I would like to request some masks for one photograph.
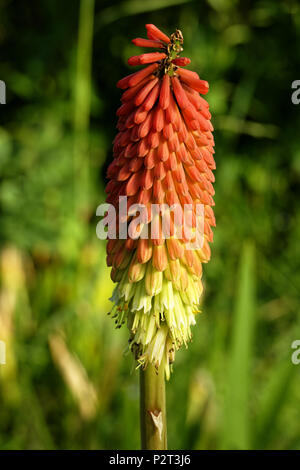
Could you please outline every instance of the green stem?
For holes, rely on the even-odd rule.
[[[94,0],[81,0],[80,4],[78,33],[77,62],[74,89],[74,185],[75,209],[79,211],[88,207],[89,197],[89,146],[88,137],[90,116],[91,104],[91,92],[92,84],[91,73],[92,61],[93,39],[94,11]]]
[[[167,435],[166,412],[165,383],[164,367],[162,366],[156,371],[155,367],[149,364],[145,370],[141,370],[140,375],[140,413],[141,435],[142,450],[167,450]]]

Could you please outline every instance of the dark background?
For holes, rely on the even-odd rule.
[[[112,149],[120,91],[114,86],[121,77],[130,73],[126,58],[138,52],[130,39],[145,36],[145,23],[154,23],[169,35],[178,27],[183,31],[185,55],[193,59],[190,67],[210,83],[209,101],[215,129],[216,155],[215,211],[217,223],[211,261],[204,269],[205,293],[192,344],[177,354],[173,375],[167,387],[169,449],[300,449],[299,407],[300,391],[300,367],[291,363],[292,342],[299,338],[300,234],[299,183],[300,176],[299,107],[291,103],[291,83],[299,78],[300,37],[300,7],[298,1],[244,0],[181,1],[177,0],[70,1],[46,0],[24,1],[0,0],[0,79],[6,82],[8,103],[0,107],[0,339],[6,343],[7,364],[0,366],[0,449],[129,449],[139,447],[138,402],[138,375],[130,355],[122,356],[127,340],[126,328],[116,331],[107,315],[113,286],[105,262],[105,244],[96,238],[96,207],[104,201],[105,171],[112,157]]]

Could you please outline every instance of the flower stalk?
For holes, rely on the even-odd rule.
[[[140,418],[141,440],[141,446],[143,450],[167,450],[167,432],[166,409],[165,384],[165,374],[163,366],[159,366],[157,371],[154,366],[149,365],[145,370],[141,369],[140,374]]]

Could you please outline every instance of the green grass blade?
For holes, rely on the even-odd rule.
[[[229,357],[227,391],[224,406],[223,430],[221,447],[227,449],[248,449],[250,445],[249,412],[250,380],[250,369],[252,357],[252,342],[254,326],[255,297],[254,290],[254,246],[248,242],[244,247],[241,255],[237,286],[236,302],[233,323],[232,321],[233,328],[231,350]]]
[[[288,350],[289,356],[285,356],[276,364],[268,378],[267,384],[264,387],[260,398],[260,405],[256,408],[258,408],[256,431],[253,446],[256,449],[264,449],[269,447],[276,430],[281,411],[286,404],[290,393],[291,387],[295,374],[298,370],[296,366],[292,363],[291,358],[292,350]],[[287,340],[288,345],[290,345],[292,341]],[[298,336],[295,334],[294,339]]]
[[[101,26],[112,23],[117,20],[124,17],[131,16],[139,14],[158,10],[191,2],[191,0],[153,0],[150,2],[142,2],[139,0],[128,0],[102,10],[98,15],[96,19],[95,28],[96,32]]]

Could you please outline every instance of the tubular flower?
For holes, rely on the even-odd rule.
[[[111,312],[118,328],[126,321],[130,332],[129,345],[139,365],[145,368],[149,362],[158,367],[162,362],[168,379],[176,350],[191,340],[191,325],[195,325],[195,316],[199,311],[199,304],[202,291],[202,263],[207,263],[210,258],[209,242],[213,241],[212,226],[216,225],[213,212],[214,152],[213,130],[208,104],[201,95],[208,93],[208,83],[200,79],[197,73],[182,68],[190,63],[190,59],[177,56],[182,52],[183,36],[178,29],[170,38],[153,25],[146,25],[148,39],[137,38],[132,41],[137,46],[148,48],[157,48],[158,52],[150,52],[132,57],[127,61],[131,65],[147,65],[121,80],[116,85],[123,90],[122,104],[118,110],[118,133],[114,141],[114,158],[108,169],[107,200],[116,209],[118,230],[124,222],[128,230],[126,236],[109,239],[107,246],[107,264],[112,267],[111,276],[116,285],[111,299],[114,305]],[[126,211],[125,216],[120,213],[120,196],[126,197]]]

